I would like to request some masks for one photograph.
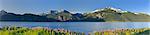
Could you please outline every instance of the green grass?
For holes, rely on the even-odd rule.
[[[150,28],[144,28],[140,29],[124,29],[111,31],[99,31],[91,33],[89,34],[94,35],[149,35],[150,33]]]
[[[0,28],[0,35],[85,35],[85,33],[78,32],[74,32],[66,30],[60,29],[51,29],[39,27],[33,28],[19,27],[2,27],[4,28]],[[89,35],[149,35],[150,33],[150,28],[141,28],[139,29],[123,29],[115,30],[111,31],[113,30],[100,31],[89,33]]]
[[[3,27],[2,29],[1,27],[0,34],[1,35],[84,35],[84,33],[76,32],[72,32],[65,30],[61,30],[57,31],[59,30],[48,29],[44,28],[32,29],[27,28],[23,27]]]

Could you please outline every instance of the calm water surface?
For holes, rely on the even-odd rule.
[[[114,29],[118,28],[116,29],[120,28],[118,29],[122,28],[120,29],[129,28],[150,28],[150,22],[0,22],[0,27],[7,26],[13,26],[26,27],[30,28],[35,27],[46,27],[54,29],[56,29],[60,28],[72,31],[79,32],[87,32],[85,33],[89,32],[98,31],[107,30]]]

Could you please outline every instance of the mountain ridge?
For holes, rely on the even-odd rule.
[[[94,11],[92,12],[94,13],[89,13],[85,14],[77,13],[73,14],[66,10],[62,10],[58,12],[57,10],[51,10],[50,13],[47,14],[37,15],[29,13],[23,14],[23,15],[11,13],[6,12],[5,10],[1,10],[0,13],[0,17],[1,15],[0,20],[1,21],[24,21],[39,22],[150,22],[150,15],[141,13],[133,13],[128,11],[124,11],[120,9],[109,7],[106,8],[98,9]]]

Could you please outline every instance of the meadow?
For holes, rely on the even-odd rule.
[[[33,28],[31,29],[23,27],[4,27],[0,29],[0,35],[84,35],[84,33],[76,32],[72,32],[68,30],[58,29],[51,29],[39,27]]]
[[[9,26],[0,28],[0,35],[87,35],[85,33],[81,32],[75,32],[67,30],[61,29],[52,29],[41,27],[28,28],[24,27],[7,27]],[[112,30],[98,31],[88,33],[88,35],[149,35],[150,34],[149,31],[150,33],[150,28],[142,28],[138,29],[118,29]]]

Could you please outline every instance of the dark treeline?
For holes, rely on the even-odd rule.
[[[30,13],[21,15],[20,14],[8,13],[6,11],[2,10],[0,13],[0,20],[3,21],[30,21],[28,22],[32,21],[30,22],[34,21],[37,22],[42,21],[42,22],[46,21],[44,22],[49,21],[57,21],[55,19],[47,18],[45,17],[47,16],[41,16],[33,14],[28,14]]]

